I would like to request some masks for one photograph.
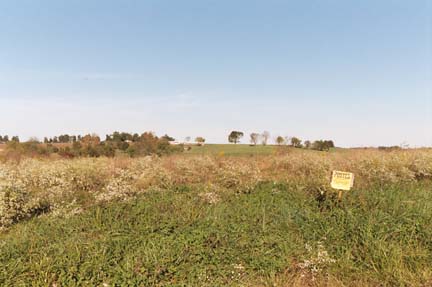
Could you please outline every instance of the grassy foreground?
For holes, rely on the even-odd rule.
[[[357,189],[346,195],[340,205],[330,197],[320,203],[314,198],[286,184],[262,183],[248,193],[203,193],[200,189],[187,185],[180,185],[165,191],[150,191],[124,202],[112,202],[92,207],[80,214],[68,217],[40,216],[14,226],[0,236],[0,286],[309,286],[430,286],[432,282],[432,186],[426,182],[372,189]]]

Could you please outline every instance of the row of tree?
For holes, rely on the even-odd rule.
[[[117,131],[111,134],[105,136],[105,142],[139,142],[141,139],[141,135],[135,133],[119,132]],[[81,142],[84,136],[78,135],[73,135],[63,134],[65,135],[56,136],[48,138],[49,137],[45,137],[43,143],[68,143]],[[164,139],[170,142],[174,142],[176,139],[166,134],[160,138]],[[195,142],[201,144],[205,142],[205,138],[199,136],[195,138]],[[185,143],[191,142],[191,137],[186,137]],[[1,141],[1,135],[0,137],[0,142]]]
[[[132,157],[146,155],[161,155],[182,152],[184,149],[182,145],[171,145],[169,141],[175,140],[167,135],[160,137],[151,132],[146,132],[140,135],[116,132],[106,136],[106,140],[102,142],[100,137],[95,134],[91,134],[75,136],[63,135],[54,137],[49,139],[45,137],[43,145],[39,140],[34,138],[22,143],[18,141],[7,141],[6,152],[10,154],[21,155],[40,156],[52,154],[56,154],[66,157],[73,157],[84,156],[93,157],[106,156],[111,157],[119,153],[127,154]],[[56,143],[70,143],[68,144],[60,145]]]
[[[1,136],[0,134],[0,143],[6,143],[10,141],[18,142],[20,141],[18,136],[12,136],[10,139],[8,135]]]
[[[45,137],[44,139],[44,143],[71,143],[78,142],[82,140],[82,136],[81,135],[75,136],[77,135],[73,135],[63,134],[65,135],[56,136],[49,138]]]
[[[289,145],[296,148],[302,148],[318,150],[323,151],[327,151],[331,148],[335,147],[333,140],[317,140],[313,142],[307,140],[303,142],[300,138],[296,137],[287,137],[277,136],[274,143],[280,146],[285,145]],[[270,133],[267,131],[260,133],[254,133],[256,132],[250,134],[250,143],[255,146],[260,143],[263,145],[267,145],[269,141],[270,137]],[[240,131],[232,131],[228,137],[228,141],[235,144],[239,143],[242,137],[244,137],[244,133]]]

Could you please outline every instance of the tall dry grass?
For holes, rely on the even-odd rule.
[[[428,180],[432,178],[432,150],[406,150],[387,152],[372,150],[354,150],[332,153],[304,151],[272,156],[249,157],[197,156],[146,157],[134,159],[126,158],[104,158],[92,159],[88,158],[68,160],[47,160],[27,159],[17,163],[0,163],[0,227],[6,227],[25,218],[44,213],[67,215],[79,212],[88,206],[102,201],[123,200],[150,189],[170,189],[185,186],[201,189],[211,193],[228,192],[249,192],[262,182],[282,182],[291,185],[300,191],[314,194],[318,192],[322,194],[330,191],[329,178],[332,170],[343,170],[355,173],[355,189],[378,188],[389,185]]]

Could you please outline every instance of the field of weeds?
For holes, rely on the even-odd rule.
[[[275,286],[309,285],[352,286],[429,286],[432,282],[432,184],[432,150],[385,151],[353,150],[332,153],[304,151],[260,157],[186,156],[98,159],[52,160],[31,159],[0,164],[0,225],[2,229],[0,251],[0,286],[71,286]],[[352,171],[356,176],[353,190],[345,193],[340,203],[329,185],[331,170]]]

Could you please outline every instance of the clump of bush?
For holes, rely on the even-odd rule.
[[[146,132],[141,135],[132,135],[125,133],[119,133],[117,132],[112,135],[107,135],[106,140],[102,142],[99,136],[93,135],[67,137],[64,135],[60,136],[61,142],[57,139],[45,139],[44,143],[40,143],[37,139],[32,139],[27,142],[11,141],[7,141],[5,151],[2,155],[3,159],[21,160],[22,158],[35,157],[49,157],[56,156],[64,158],[89,157],[112,157],[121,154],[133,157],[152,155],[167,155],[177,153],[184,151],[183,145],[171,145],[169,141],[171,138],[167,136],[159,137],[150,132]],[[65,139],[70,140],[66,143]]]

